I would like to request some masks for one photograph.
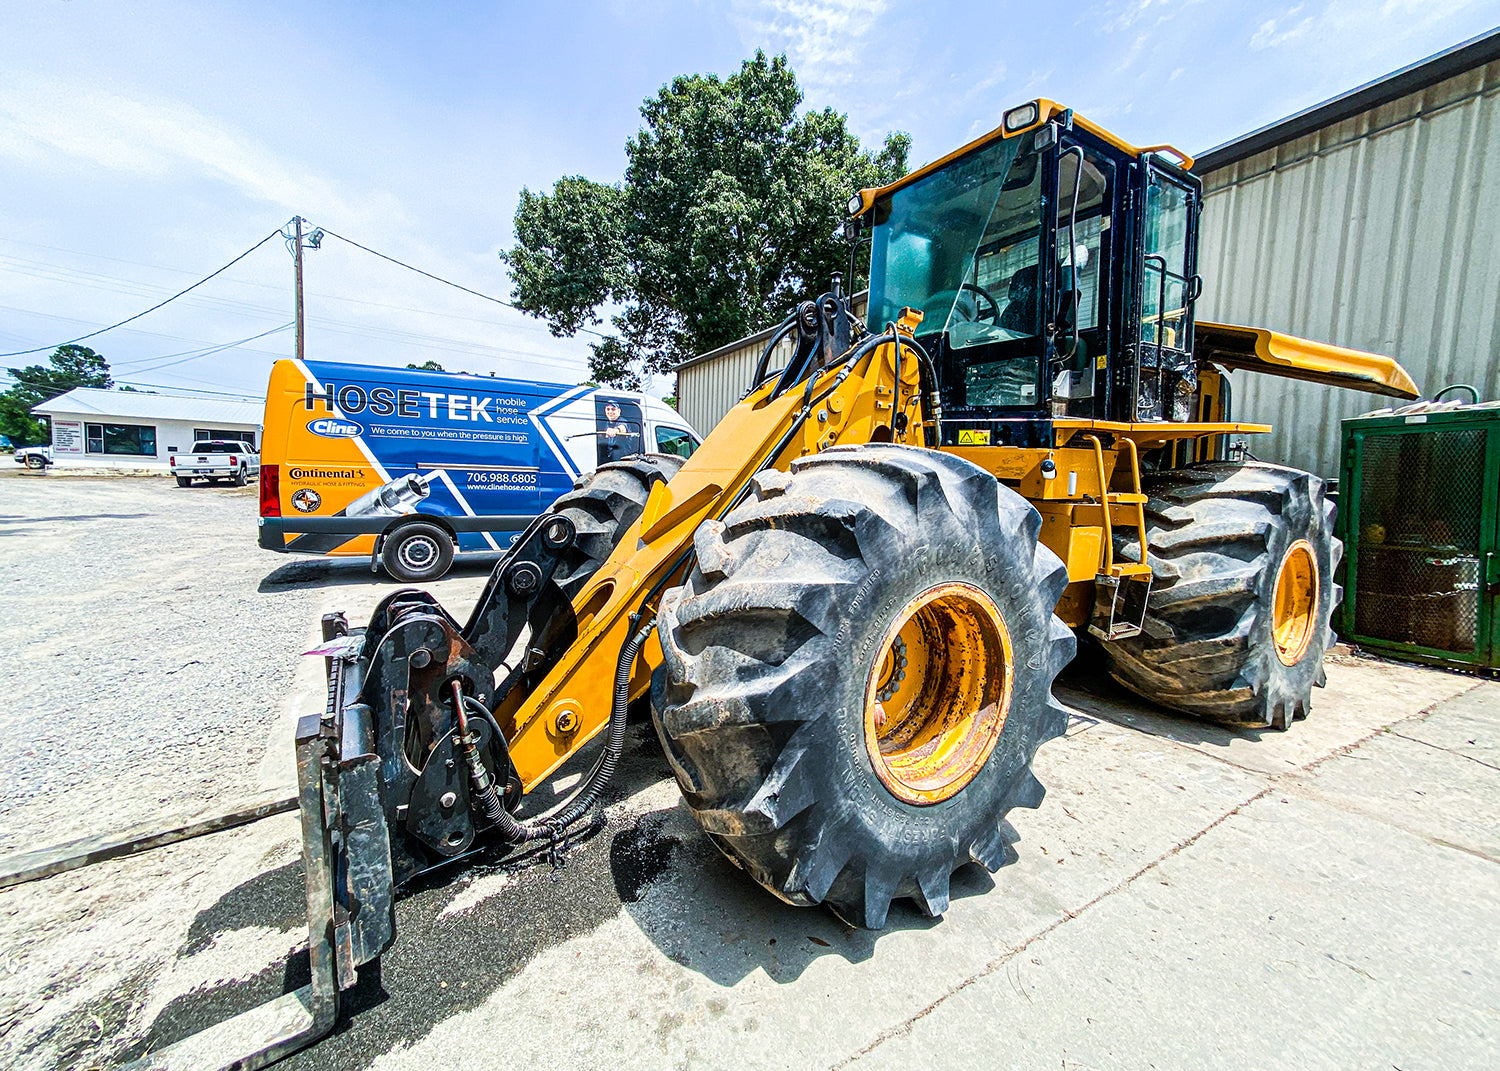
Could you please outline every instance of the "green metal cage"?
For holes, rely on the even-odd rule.
[[[1344,421],[1338,531],[1345,544],[1344,600],[1335,625],[1345,640],[1396,657],[1426,662],[1494,669],[1500,656],[1500,489],[1500,402],[1466,405],[1426,403]]]

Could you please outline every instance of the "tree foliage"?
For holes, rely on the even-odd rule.
[[[430,371],[445,372],[446,370],[440,363],[433,359],[429,359],[420,364],[414,363],[408,363],[407,368],[409,369]]]
[[[50,364],[7,369],[15,383],[0,395],[0,433],[8,436],[18,445],[35,445],[49,440],[49,431],[44,419],[35,418],[29,413],[32,407],[77,387],[109,388],[114,385],[106,360],[90,347],[71,344],[58,347],[49,357]]]
[[[838,232],[849,196],[857,189],[891,182],[906,172],[910,138],[906,133],[889,133],[879,153],[862,150],[844,115],[828,109],[798,113],[803,97],[787,59],[758,53],[731,76],[679,76],[641,106],[645,125],[626,144],[627,165],[623,183],[611,186],[578,176],[560,178],[549,193],[523,189],[515,216],[516,245],[502,256],[511,268],[516,305],[546,320],[555,336],[570,336],[601,323],[607,306],[614,334],[592,344],[592,378],[619,387],[639,388],[644,377],[781,320],[797,302],[827,289],[833,272],[847,272],[849,248]],[[850,293],[861,282],[845,280]]]

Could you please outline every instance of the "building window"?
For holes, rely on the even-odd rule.
[[[193,432],[194,441],[215,440],[242,441],[254,448],[255,445],[255,433],[250,431],[234,431],[222,429],[213,429],[195,428]]]
[[[86,449],[88,453],[157,456],[156,428],[152,426],[88,423],[86,427]]]

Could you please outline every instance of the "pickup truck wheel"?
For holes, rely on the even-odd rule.
[[[28,455],[25,460],[26,467],[30,469],[40,469],[44,468],[46,463],[44,458],[34,455]]]
[[[191,478],[182,476],[177,476],[176,479],[177,486],[181,488],[188,488],[191,484]]]
[[[244,487],[247,481],[246,469],[243,466],[237,469],[232,481],[233,485],[237,487]]]
[[[392,577],[403,582],[426,582],[438,579],[446,573],[451,565],[454,553],[453,540],[445,529],[428,522],[412,522],[398,528],[386,536],[381,555],[382,565]]]

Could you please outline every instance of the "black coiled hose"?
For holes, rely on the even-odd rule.
[[[529,821],[517,820],[505,809],[493,780],[483,766],[476,748],[466,748],[471,778],[480,808],[508,843],[519,844],[535,840],[557,840],[566,828],[585,815],[595,804],[615,773],[623,750],[626,731],[630,673],[637,655],[656,625],[654,619],[645,624],[622,646],[616,669],[613,701],[604,750],[592,769],[567,801],[549,815]],[[460,731],[466,740],[470,739],[464,708],[468,707],[486,718],[498,734],[492,715],[476,697],[463,696],[459,709]]]

